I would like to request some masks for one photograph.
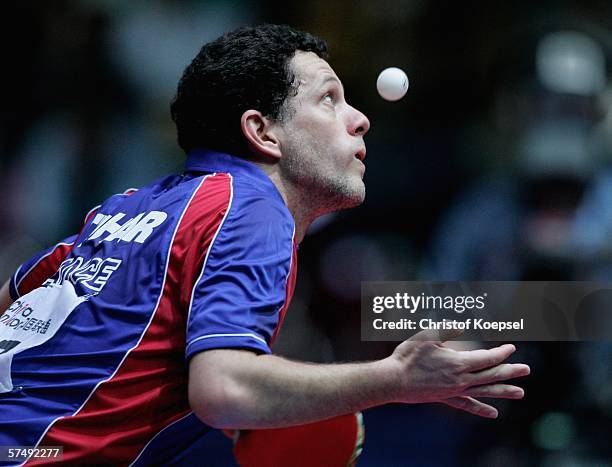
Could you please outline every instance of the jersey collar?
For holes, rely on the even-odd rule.
[[[258,183],[261,186],[276,193],[283,200],[277,188],[267,174],[255,164],[242,158],[225,153],[207,149],[198,149],[190,152],[187,157],[185,164],[185,172],[229,173],[235,177],[247,177]]]

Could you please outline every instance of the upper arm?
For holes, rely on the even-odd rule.
[[[189,374],[188,393],[190,406],[196,415],[203,421],[212,426],[220,426],[224,413],[229,410],[236,410],[235,402],[241,398],[248,397],[243,390],[243,386],[240,380],[245,365],[252,366],[252,358],[257,358],[256,354],[248,350],[230,349],[214,349],[197,353],[189,362]]]
[[[271,353],[270,346],[292,292],[291,276],[295,277],[293,233],[293,220],[266,199],[251,199],[244,201],[234,194],[233,200],[218,228],[204,257],[202,267],[192,287],[187,319],[186,356],[189,363],[189,399],[193,410],[202,420],[211,425],[219,425],[227,411],[237,410],[236,401],[244,401],[248,396],[248,390],[243,383],[245,365],[249,365],[258,354]]]

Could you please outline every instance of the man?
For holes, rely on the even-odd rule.
[[[327,62],[326,46],[320,39],[284,26],[268,25],[239,29],[205,45],[183,73],[172,109],[180,146],[188,153],[184,174],[165,177],[144,188],[112,197],[88,215],[81,232],[22,265],[0,292],[1,305],[9,308],[0,319],[0,399],[0,445],[63,445],[65,462],[120,464],[163,464],[178,461],[209,428],[240,429],[280,428],[320,421],[388,402],[440,402],[485,417],[495,417],[498,411],[474,397],[521,398],[523,390],[500,381],[529,374],[527,365],[502,363],[515,349],[510,345],[468,352],[453,351],[427,332],[399,345],[391,356],[378,362],[330,365],[299,363],[271,355],[270,349],[293,293],[296,270],[296,249],[311,221],[324,213],[361,204],[365,195],[363,180],[367,118],[347,103],[341,82]]]

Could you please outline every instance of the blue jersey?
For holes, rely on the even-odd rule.
[[[0,318],[0,446],[64,446],[64,461],[86,464],[163,464],[179,460],[209,428],[192,414],[187,397],[187,364],[193,354],[212,348],[240,348],[268,354],[294,290],[296,270],[295,224],[278,190],[263,171],[243,159],[211,151],[197,151],[189,155],[184,174],[167,176],[144,188],[113,196],[89,214],[81,232],[24,263],[11,278],[10,289],[14,303]]]

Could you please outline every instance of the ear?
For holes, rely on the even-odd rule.
[[[248,141],[253,150],[260,154],[276,159],[280,159],[281,155],[280,145],[276,135],[276,128],[269,119],[265,117],[257,110],[250,109],[243,113],[241,119],[241,130]]]

